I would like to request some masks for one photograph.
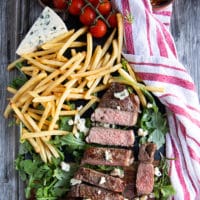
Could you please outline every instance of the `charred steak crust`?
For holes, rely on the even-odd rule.
[[[119,178],[113,177],[109,175],[87,168],[80,167],[74,178],[82,181],[99,187],[104,188],[111,191],[118,192],[123,192],[125,188],[125,184],[123,180]],[[101,184],[101,180],[104,179],[104,180]]]
[[[153,163],[154,159],[155,152],[157,148],[156,145],[157,144],[151,143],[147,143],[143,144],[140,146],[138,158],[139,160],[140,161],[144,163]]]
[[[129,166],[133,163],[134,159],[132,150],[123,149],[109,148],[94,147],[90,147],[85,150],[84,155],[82,160],[82,164],[100,165],[117,166]]]
[[[138,196],[139,195],[146,195],[150,194],[153,190],[154,184],[154,168],[153,164],[147,163],[140,163],[138,167],[136,182],[136,187]]]
[[[103,107],[107,108],[118,109],[119,106],[120,108],[120,110],[125,111],[133,112],[134,111],[138,111],[139,109],[139,99],[137,95],[133,94],[131,94],[127,97],[121,100],[115,97],[114,94],[115,93],[121,92],[126,89],[127,89],[126,85],[118,83],[111,83],[111,84],[109,88],[105,93],[101,99],[99,105],[99,107]]]
[[[90,143],[95,143],[103,145],[108,145],[123,146],[128,147],[133,146],[135,138],[134,139],[134,134],[133,130],[125,130],[109,128],[99,127],[92,127],[89,132],[89,134],[86,139],[87,142]]]
[[[95,200],[124,200],[124,197],[121,195],[117,193],[112,192],[98,187],[90,186],[85,184],[81,184],[72,187],[70,192],[68,196],[75,197],[90,198],[88,199]]]

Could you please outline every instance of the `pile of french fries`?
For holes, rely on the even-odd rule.
[[[87,32],[87,28],[84,27],[76,31],[71,30],[47,42],[41,46],[39,50],[29,54],[25,54],[8,66],[8,70],[13,69],[18,62],[28,63],[28,66],[24,66],[20,69],[31,78],[18,90],[8,87],[8,91],[12,93],[13,97],[9,100],[9,104],[5,110],[4,115],[7,119],[12,110],[15,114],[17,123],[21,124],[21,140],[28,140],[35,150],[41,157],[44,162],[51,162],[52,156],[57,158],[59,155],[55,147],[49,141],[53,135],[65,135],[69,132],[60,130],[57,123],[60,116],[73,116],[78,115],[82,116],[93,104],[99,101],[98,97],[94,94],[106,89],[111,81],[118,81],[112,78],[112,73],[118,71],[120,75],[126,79],[132,81],[132,85],[138,94],[143,105],[146,103],[144,96],[137,85],[135,75],[131,67],[128,65],[128,73],[122,69],[121,59],[121,55],[123,39],[123,24],[121,14],[117,14],[118,24],[117,29],[114,29],[103,46],[98,45],[93,50],[93,40],[91,34]],[[65,102],[84,99],[88,102],[80,109],[73,109]],[[86,34],[86,42],[81,42],[77,40],[82,34]],[[77,51],[77,47],[83,47],[84,45],[86,50],[81,51]],[[66,57],[65,53],[67,50],[71,52],[71,56]],[[41,106],[43,110],[39,109]],[[115,40],[116,31],[117,35]]]

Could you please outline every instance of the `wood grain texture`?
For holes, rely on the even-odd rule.
[[[3,117],[3,111],[7,103],[6,99],[10,96],[6,93],[6,87],[15,75],[16,72],[7,73],[6,67],[10,62],[16,58],[15,51],[17,46],[41,11],[42,9],[38,4],[36,0],[12,0],[6,1],[0,0],[0,29],[1,27],[0,44],[1,53],[0,64],[1,69],[0,72],[0,137],[1,135],[0,144],[0,200],[24,200],[24,192],[23,185],[19,179],[14,167],[14,162],[18,149],[18,142],[19,132],[17,127],[9,127],[8,125],[12,119],[6,120]],[[174,7],[174,11],[172,19],[171,30],[176,44],[179,57],[180,60],[188,70],[195,82],[198,93],[200,94],[200,34],[200,0],[175,0]]]

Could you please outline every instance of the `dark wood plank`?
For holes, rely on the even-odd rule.
[[[1,137],[0,144],[0,200],[24,200],[24,190],[22,182],[19,180],[18,175],[15,170],[13,162],[16,156],[18,149],[18,142],[19,132],[17,127],[9,127],[8,125],[12,119],[6,120],[3,117],[3,111],[7,103],[6,98],[9,97],[6,91],[6,86],[15,75],[15,72],[8,73],[6,69],[7,64],[16,58],[15,51],[17,46],[28,30],[42,9],[38,4],[36,0],[11,0],[7,1],[0,1],[0,25],[1,29],[0,44],[1,55],[0,64],[1,69],[0,72],[0,130]],[[185,66],[194,79],[199,95],[200,93],[200,83],[199,79],[200,73],[200,31],[200,0],[175,0],[174,7],[174,14],[173,14],[171,30],[175,40],[180,60]]]
[[[188,71],[191,75],[194,80],[200,98],[200,83],[199,79],[200,73],[200,32],[200,14],[199,16],[200,10],[200,1],[198,0],[175,0],[174,5],[174,9],[171,27],[172,33],[174,37],[179,57],[180,60],[187,69]]]

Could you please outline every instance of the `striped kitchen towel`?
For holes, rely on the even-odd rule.
[[[197,93],[192,79],[182,64],[178,61],[176,49],[173,39],[169,31],[171,12],[171,6],[165,10],[153,12],[151,5],[149,0],[113,0],[113,3],[119,11],[123,14],[124,18],[124,56],[130,63],[139,77],[148,85],[155,86],[160,86],[166,89],[164,93],[154,93],[166,107],[168,115],[169,127],[169,133],[166,137],[167,142],[166,149],[166,156],[170,158],[177,158],[175,160],[170,161],[170,168],[169,172],[171,177],[171,181],[176,191],[176,193],[172,199],[177,200],[200,200],[200,107]],[[134,19],[133,24],[125,18],[132,16]]]

